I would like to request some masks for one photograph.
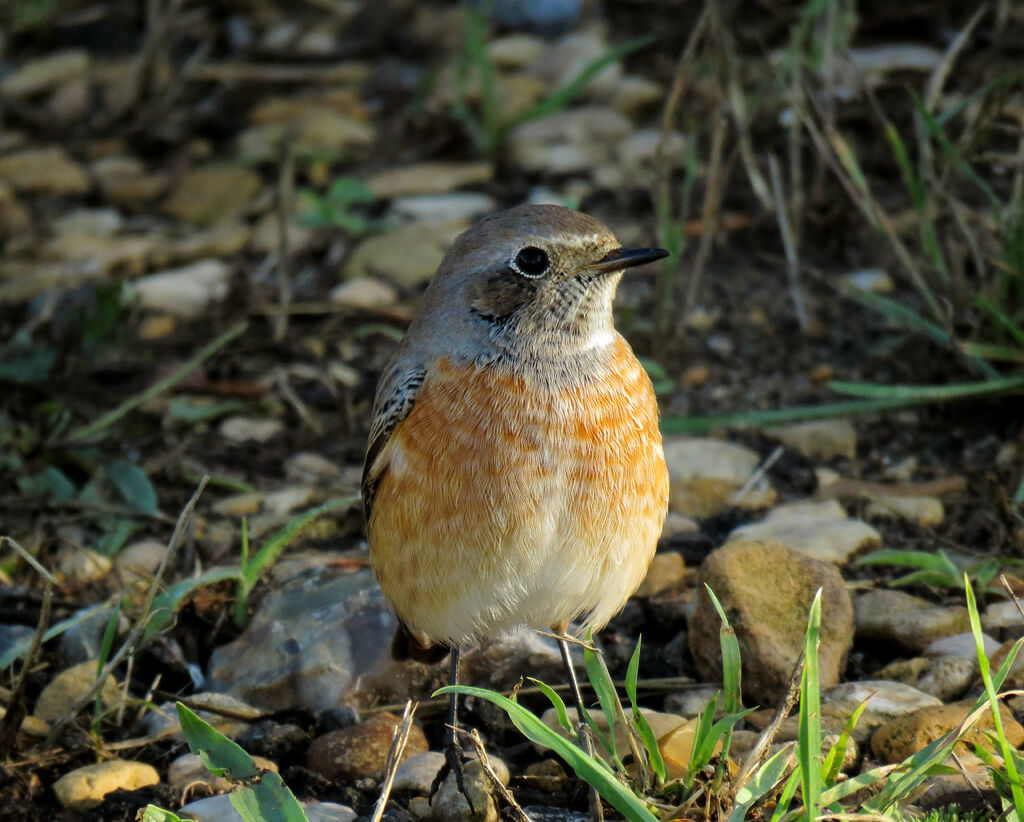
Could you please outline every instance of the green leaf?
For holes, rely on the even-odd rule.
[[[617,780],[613,771],[597,757],[590,757],[581,749],[548,727],[537,717],[521,706],[502,695],[486,689],[463,686],[448,686],[435,691],[434,696],[446,693],[458,693],[480,698],[498,706],[504,710],[512,722],[531,742],[553,751],[571,767],[578,777],[596,790],[608,803],[632,822],[656,822],[656,818],[648,809],[645,803]]]
[[[141,822],[184,822],[181,818],[172,812],[151,804],[143,810]]]
[[[616,752],[616,696],[614,690],[614,685],[606,675],[604,669],[601,665],[596,653],[588,647],[584,647],[584,660],[587,673],[608,724],[608,738],[606,742],[609,755],[618,763],[618,758]]]
[[[667,778],[667,769],[656,738],[652,729],[637,705],[637,689],[638,673],[642,636],[638,636],[637,643],[629,662],[625,682],[625,686],[632,710],[631,715],[631,721],[646,749],[650,763],[658,779],[659,784],[665,782]]]
[[[174,615],[191,593],[202,587],[227,580],[239,580],[241,576],[240,569],[231,567],[219,567],[210,569],[202,574],[176,582],[154,598],[151,612],[141,642],[146,642],[170,624]]]
[[[22,495],[37,497],[48,496],[56,502],[65,502],[73,499],[76,492],[75,484],[58,468],[51,466],[36,474],[18,477],[16,483],[19,491]]]
[[[26,336],[20,340],[16,337],[13,345],[7,350],[0,353],[0,382],[4,382],[25,385],[40,382],[47,379],[57,359],[57,354],[54,349],[46,345],[31,342]]]
[[[186,396],[182,395],[171,400],[166,413],[167,419],[172,422],[178,422],[193,424],[211,421],[227,414],[238,412],[246,407],[244,403],[234,400],[215,401],[208,398]]]
[[[948,400],[968,397],[992,395],[1004,392],[1018,393],[1024,386],[1024,375],[984,380],[976,382],[926,386],[910,385],[888,385],[859,382],[847,382],[833,381],[827,385],[836,392],[853,396],[921,402]]]
[[[803,671],[801,677],[797,756],[805,811],[810,819],[816,819],[821,806],[822,780],[822,769],[820,687],[818,671],[818,649],[821,621],[821,589],[818,588],[811,605],[805,638]]]
[[[785,773],[792,748],[791,744],[783,747],[767,760],[762,765],[742,787],[735,793],[733,809],[726,822],[744,822],[747,812],[758,800],[772,789]]]
[[[115,459],[106,464],[104,471],[107,477],[129,507],[144,514],[151,515],[156,515],[159,511],[155,489],[141,467],[127,460]]]
[[[101,603],[83,609],[72,616],[53,625],[43,634],[43,643],[47,642],[60,635],[69,629],[91,618],[106,608],[107,604]],[[28,652],[32,645],[33,637],[27,637],[7,649],[0,657],[0,671],[6,670],[13,662]]]
[[[527,679],[535,684],[550,701],[555,710],[559,724],[572,738],[576,738],[576,733],[571,722],[570,722],[565,704],[560,695],[545,683],[532,677],[527,677]]]

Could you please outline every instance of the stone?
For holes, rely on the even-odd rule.
[[[27,209],[18,202],[13,189],[7,182],[0,180],[0,239],[18,237],[29,233],[32,228],[32,219]]]
[[[226,776],[218,776],[212,773],[206,768],[198,754],[187,753],[180,756],[168,766],[167,780],[168,784],[177,789],[182,791],[198,784],[206,786],[211,793],[225,793],[231,791],[235,784]],[[275,772],[279,770],[277,764],[262,757],[253,755],[252,759],[256,767],[262,770]]]
[[[401,287],[408,288],[422,284],[433,275],[451,244],[469,226],[465,220],[420,222],[397,227],[364,239],[353,251],[345,267],[345,278],[360,276],[382,276]]]
[[[364,182],[377,199],[389,199],[414,195],[428,195],[445,194],[466,186],[488,183],[492,180],[494,172],[491,163],[477,161],[460,163],[452,162],[429,162],[393,168],[370,177]]]
[[[65,774],[54,783],[53,789],[60,804],[67,808],[80,811],[91,809],[101,804],[106,795],[117,790],[131,791],[142,787],[159,784],[160,780],[157,771],[150,765],[140,762],[125,760],[110,760],[74,769]]]
[[[837,418],[822,420],[815,420],[768,428],[765,433],[777,439],[788,447],[809,458],[829,460],[838,457],[855,459],[857,443],[856,429],[848,419]]]
[[[229,738],[234,739],[240,736],[248,730],[252,721],[260,718],[263,714],[260,710],[228,694],[205,692],[198,692],[188,698],[190,708],[196,712],[198,716]],[[181,738],[181,727],[174,702],[163,702],[157,709],[146,714],[143,720],[143,725],[149,734],[155,736],[171,735]]]
[[[681,586],[685,578],[686,571],[684,559],[680,553],[676,552],[656,553],[648,567],[647,574],[633,595],[640,597],[650,597],[660,593],[677,589]]]
[[[749,479],[760,463],[760,458],[757,453],[743,446],[713,439],[666,437],[663,443],[670,477],[670,510],[681,515],[704,517],[709,516],[731,505],[743,507],[756,507],[774,502],[774,493],[765,480],[759,480],[752,490],[753,494],[744,495],[743,499],[734,499],[734,495]]]
[[[18,69],[7,74],[0,83],[0,95],[12,99],[19,99],[54,89],[66,82],[80,77],[87,72],[90,60],[88,52],[82,49],[69,49],[51,53],[39,58],[28,61]]]
[[[669,779],[683,779],[688,772],[689,764],[699,723],[698,719],[694,718],[686,721],[665,735],[658,738],[658,748],[665,764]],[[715,747],[716,753],[721,750],[722,743],[719,738]]]
[[[988,604],[981,616],[982,627],[987,631],[996,632],[1002,629],[1014,628],[1020,630],[1024,625],[1024,618],[1015,602],[1011,601],[999,601]]]
[[[181,818],[196,820],[200,822],[243,822],[243,818],[231,803],[230,794],[225,793],[194,801],[184,806],[177,812]],[[301,803],[307,822],[355,822],[357,815],[354,810],[347,806],[330,802]]]
[[[936,606],[920,598],[902,592],[880,589],[859,594],[854,603],[857,638],[894,643],[902,649],[915,653],[923,652],[934,640],[971,630],[967,608],[960,606]]]
[[[941,819],[950,813],[950,808],[955,808],[956,816],[952,819],[969,819],[973,817],[965,815],[984,807],[981,815],[973,818],[984,819],[990,818],[990,809],[1000,807],[1001,799],[995,784],[992,770],[973,754],[962,753],[958,756],[966,774],[960,772],[935,775],[923,780],[913,804],[924,813],[938,811],[934,818]]]
[[[664,710],[671,714],[676,714],[688,718],[696,716],[704,710],[715,695],[721,692],[721,687],[717,685],[708,685],[706,686],[697,686],[680,692],[667,694],[664,701]]]
[[[510,160],[524,171],[557,175],[589,173],[592,169],[614,161],[617,146],[632,133],[632,126],[624,116],[614,109],[599,107],[579,107],[564,110],[548,117],[528,122],[515,128],[508,136],[508,153]]]
[[[600,30],[575,31],[560,38],[554,46],[547,49],[540,60],[531,65],[529,73],[542,80],[549,89],[560,88],[573,81],[589,66],[607,54],[611,47]],[[617,62],[607,66],[589,81],[582,95],[585,100],[606,100],[614,94],[622,74],[622,68]]]
[[[139,306],[146,309],[157,310],[185,319],[194,318],[227,295],[229,284],[230,268],[224,263],[215,259],[199,261],[180,268],[170,269],[149,275],[135,282],[132,287],[134,297]]]
[[[219,435],[233,443],[239,445],[252,442],[263,444],[280,435],[284,430],[284,425],[280,420],[274,419],[235,416],[224,419],[218,428]]]
[[[39,718],[32,715],[26,715],[22,719],[19,729],[21,733],[38,738],[45,738],[50,732],[51,726]],[[0,706],[0,720],[3,720],[7,713],[6,708]]]
[[[336,463],[320,454],[313,452],[300,452],[288,458],[284,464],[285,477],[291,481],[308,482],[325,482],[335,480],[340,476],[340,469]]]
[[[977,659],[973,660],[960,656],[951,655],[939,657],[933,660],[926,671],[916,680],[915,687],[924,692],[932,695],[944,702],[961,698],[967,692],[978,669]]]
[[[455,772],[449,773],[439,786],[436,794],[431,800],[431,819],[437,822],[498,822],[499,818],[490,782],[478,760],[471,760],[463,768],[465,794],[457,785]],[[472,802],[472,810],[466,797],[467,793]]]
[[[872,268],[854,271],[843,275],[841,279],[844,285],[849,288],[881,294],[887,294],[892,293],[895,287],[893,280],[884,270]]]
[[[930,664],[929,660],[923,657],[913,657],[913,658],[896,660],[886,665],[877,671],[875,675],[878,679],[890,680],[917,687],[918,678],[926,671]]]
[[[871,752],[883,762],[892,763],[899,762],[916,753],[960,724],[969,714],[974,706],[973,700],[950,704],[926,707],[888,721],[879,727],[871,736]],[[994,753],[992,743],[984,732],[994,728],[991,709],[987,708],[972,729],[966,733],[958,744],[958,749],[971,750],[973,745],[978,745]],[[1024,727],[1015,721],[1009,709],[1001,705],[1000,710],[1004,734],[1008,742],[1015,748],[1024,742]]]
[[[406,792],[424,796],[429,795],[432,786],[433,780],[444,764],[446,758],[442,752],[427,751],[418,754],[408,759],[399,766],[396,771],[392,788],[396,792]]]
[[[84,548],[74,545],[65,545],[58,551],[56,578],[60,584],[78,587],[104,578],[112,569],[113,563],[110,558],[91,549]]]
[[[558,796],[566,793],[570,787],[570,780],[562,764],[554,758],[550,758],[528,764],[517,777],[517,781],[525,787]]]
[[[115,568],[123,585],[128,586],[139,581],[147,583],[152,577],[162,561],[166,551],[166,542],[154,539],[144,539],[131,544],[122,549],[115,559]]]
[[[660,167],[656,167],[657,148],[661,139],[660,129],[652,129],[638,130],[624,140],[616,149],[618,164],[626,171],[634,174],[641,171],[660,172]],[[666,139],[663,149],[662,160],[668,168],[680,168],[685,162],[685,153],[686,143],[684,137],[673,130]]]
[[[398,296],[395,288],[382,280],[373,277],[357,276],[349,279],[336,286],[330,293],[329,298],[333,303],[346,305],[356,308],[378,308],[391,306],[397,302]]]
[[[217,164],[190,169],[183,174],[163,204],[164,212],[183,222],[203,226],[211,225],[225,219],[237,217],[249,208],[262,186],[262,179],[258,173],[249,168],[239,165]]]
[[[272,720],[261,720],[250,726],[238,739],[239,744],[250,754],[263,756],[270,760],[280,760],[289,761],[298,759],[305,754],[311,742],[311,736],[297,725],[290,723],[279,723]]]
[[[971,631],[935,639],[922,651],[926,657],[940,657],[949,655],[956,656],[969,660],[976,665],[978,661],[976,639]],[[982,633],[983,652],[988,656],[995,652],[1000,646],[999,642],[987,634]]]
[[[350,157],[371,147],[377,135],[373,126],[362,118],[321,107],[316,102],[307,102],[304,110],[282,121],[261,123],[245,130],[237,138],[238,155],[249,162],[258,163],[275,162],[280,156],[280,146],[286,142],[292,155],[301,161],[310,157],[327,156],[342,158]]]
[[[214,503],[211,510],[218,515],[233,517],[239,517],[251,515],[257,513],[261,508],[266,495],[264,492],[255,491],[238,494],[223,498]]]
[[[35,633],[34,629],[28,626],[17,624],[6,624],[0,623],[0,656],[4,656],[7,652],[24,643],[30,643]]]
[[[251,232],[251,249],[261,254],[277,256],[280,252],[281,236],[279,217],[276,211],[263,215],[256,223]],[[312,250],[316,245],[318,234],[316,230],[302,224],[291,214],[285,226],[287,251],[289,256],[298,255]]]
[[[110,607],[93,607],[77,611],[73,616],[79,618],[63,632],[57,640],[59,653],[64,663],[70,666],[92,660],[95,675],[95,661],[98,657],[102,644],[102,639],[113,612]],[[123,614],[117,619],[117,633],[122,634],[129,628],[129,619]]]
[[[545,40],[533,35],[521,33],[511,33],[491,39],[487,44],[487,52],[497,68],[505,70],[527,68],[541,58],[545,50],[549,47]]]
[[[131,156],[112,156],[100,159],[91,164],[90,169],[105,199],[112,204],[130,211],[137,212],[147,209],[154,200],[162,194],[167,184],[167,180],[164,174],[158,172],[150,173],[139,159]]]
[[[623,76],[616,82],[610,101],[611,107],[628,117],[634,119],[647,112],[661,105],[665,98],[665,92],[660,84],[645,77],[637,76]]]
[[[930,527],[941,524],[944,518],[944,506],[940,499],[932,497],[889,495],[885,496],[873,495],[872,501],[867,506],[865,515],[870,518],[892,519],[897,518],[908,520],[923,526]]]
[[[823,688],[838,683],[853,637],[853,609],[842,577],[833,565],[807,557],[776,542],[733,542],[713,551],[701,565],[696,608],[689,622],[689,644],[701,678],[718,681],[721,677],[720,619],[702,585],[709,585],[722,604],[739,641],[743,666],[743,687],[746,698],[755,704],[774,705],[785,696],[790,675],[802,652],[808,612],[816,590],[822,588],[822,615],[819,654],[819,675]]]
[[[0,156],[0,180],[8,183],[15,190],[21,192],[67,196],[85,194],[90,188],[90,181],[82,169],[62,147],[53,147],[28,149]]]
[[[285,488],[266,494],[263,501],[263,507],[268,513],[281,516],[291,513],[300,508],[308,507],[315,500],[316,492],[314,488],[307,486],[298,486]]]
[[[496,0],[487,6],[488,12],[492,20],[500,26],[517,31],[527,31],[547,36],[551,36],[566,32],[573,27],[579,16],[582,0]]]
[[[54,233],[59,236],[82,236],[109,237],[122,228],[124,221],[119,212],[112,208],[77,208],[52,221],[51,228]]]
[[[306,762],[310,769],[332,780],[342,782],[366,777],[378,780],[384,776],[387,755],[396,726],[401,722],[401,718],[393,714],[382,712],[350,727],[324,734],[313,741],[307,753]],[[415,755],[428,751],[426,738],[419,726],[413,725],[401,761],[405,762]]]
[[[77,263],[104,277],[118,276],[135,277],[141,274],[148,268],[151,254],[158,240],[157,235],[104,237],[79,234],[65,234],[54,239],[48,246],[49,253],[68,263]]]
[[[687,534],[696,534],[700,529],[699,523],[691,517],[686,516],[670,511],[667,515],[664,523],[661,537],[664,539]]]
[[[447,194],[405,196],[392,200],[391,211],[402,218],[415,221],[448,221],[459,220],[472,221],[499,209],[495,201],[491,196],[475,192],[456,192]]]
[[[799,502],[780,506],[770,511],[764,520],[736,528],[729,534],[728,541],[745,540],[772,540],[780,542],[794,550],[816,559],[842,564],[852,555],[881,541],[881,536],[876,529],[859,520],[846,518],[846,512],[836,500],[818,502]]]
[[[855,730],[855,738],[860,742],[865,741],[868,733],[876,727],[891,719],[911,713],[922,708],[940,706],[941,702],[933,696],[925,693],[912,686],[886,680],[862,680],[862,681],[843,683],[826,689],[821,693],[822,716],[845,722],[862,702],[868,701]]]
[[[195,232],[171,243],[160,245],[151,255],[154,266],[164,266],[180,263],[186,263],[205,258],[215,258],[230,257],[242,252],[250,240],[250,230],[244,223],[233,221],[220,222],[208,229]]]

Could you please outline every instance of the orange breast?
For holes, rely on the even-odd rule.
[[[595,628],[604,624],[624,603],[643,577],[659,536],[667,504],[668,482],[657,423],[657,407],[650,381],[623,339],[617,338],[603,367],[589,377],[554,386],[494,367],[465,367],[443,361],[427,374],[416,403],[386,447],[387,468],[378,486],[369,528],[371,560],[385,594],[408,625],[434,639],[463,643],[522,624],[546,628],[562,619],[584,615]]]

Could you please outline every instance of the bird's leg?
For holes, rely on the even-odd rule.
[[[435,795],[439,787],[449,773],[454,773],[458,790],[462,793],[469,805],[471,811],[475,812],[472,801],[465,787],[463,760],[463,752],[458,735],[458,693],[449,693],[449,705],[446,726],[445,763],[433,780],[430,795]],[[456,645],[450,649],[450,686],[458,686],[458,673],[459,649]]]
[[[576,730],[583,744],[584,749],[588,756],[594,757],[594,745],[590,727],[586,719],[583,699],[570,653],[569,644],[566,638],[568,620],[556,625],[552,629],[557,636],[562,659],[566,668],[577,714],[577,720]],[[590,810],[592,822],[604,822],[603,809],[597,790],[591,787],[590,796]]]

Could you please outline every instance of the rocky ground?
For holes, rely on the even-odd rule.
[[[316,820],[365,817],[376,800],[393,729],[409,696],[421,700],[386,819],[461,818],[456,796],[426,801],[443,745],[443,701],[427,698],[447,678],[447,664],[394,663],[387,653],[395,622],[368,568],[357,494],[373,387],[423,288],[453,238],[483,214],[525,201],[570,203],[606,221],[624,244],[666,244],[678,253],[664,268],[629,275],[619,299],[618,324],[651,369],[662,404],[672,508],[647,580],[598,641],[617,679],[642,634],[640,697],[668,760],[686,763],[682,731],[720,686],[719,622],[701,583],[715,590],[740,638],[746,705],[759,707],[736,731],[734,757],[748,751],[780,700],[801,650],[810,597],[823,588],[822,697],[827,732],[837,732],[859,703],[871,696],[843,763],[846,774],[906,757],[961,721],[980,685],[959,570],[892,586],[906,569],[860,562],[878,548],[928,552],[986,582],[1002,569],[1015,593],[1024,590],[1022,508],[1012,500],[1024,475],[1024,429],[1020,395],[746,428],[692,417],[836,402],[829,379],[941,385],[971,378],[965,358],[843,295],[850,286],[921,305],[888,239],[864,219],[807,133],[793,140],[793,100],[775,86],[805,9],[786,3],[745,4],[717,17],[687,3],[589,2],[560,20],[498,17],[477,46],[463,8],[443,2],[36,2],[17,0],[0,12],[0,529],[17,543],[0,544],[0,750],[5,819],[130,820],[149,802],[205,820],[232,820],[226,784],[187,753],[172,705],[182,699],[282,776]],[[844,31],[843,61],[805,69],[806,91],[850,140],[895,228],[922,260],[914,214],[872,106],[909,129],[909,95],[944,77],[949,100],[960,100],[1014,65],[1024,20],[1009,3],[976,22],[950,56],[974,9],[920,0],[886,12],[815,21],[815,37]],[[533,820],[586,818],[587,793],[558,760],[534,748],[488,703],[469,699],[465,719],[480,732],[495,768]],[[562,684],[558,651],[548,638],[524,632],[465,651],[465,682],[508,691],[525,676]],[[972,157],[1001,196],[1020,174],[1021,87],[1008,89]],[[967,774],[935,776],[918,806],[999,804],[982,760],[963,753]],[[1024,631],[1023,616],[996,582],[980,593],[986,649],[997,660]],[[783,175],[801,251],[796,280],[787,280],[788,249],[771,209],[772,159],[790,156]],[[651,33],[541,118],[517,117],[614,48]],[[980,248],[942,236],[963,260],[987,256],[988,204],[963,193]],[[1012,744],[1024,743],[1024,704],[1007,699],[1005,723]],[[171,539],[176,520],[204,475],[210,476],[181,540]],[[273,541],[299,513],[335,501],[299,534]],[[238,568],[274,544],[287,549],[248,578]],[[667,186],[676,205],[659,217],[654,206]],[[524,689],[522,703],[541,712],[546,700]],[[38,625],[60,628],[34,649]],[[97,659],[117,662],[99,682]],[[790,718],[777,741],[795,737]],[[1006,686],[1024,687],[1024,668]]]

